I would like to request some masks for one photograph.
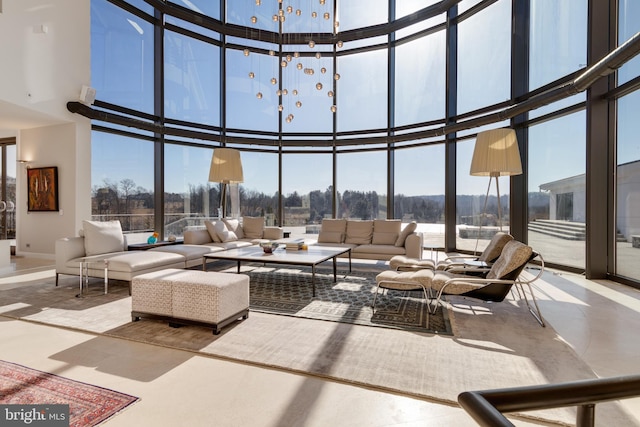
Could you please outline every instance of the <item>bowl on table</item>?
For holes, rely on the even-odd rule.
[[[269,254],[273,252],[279,245],[279,243],[275,242],[264,242],[260,243],[260,245],[263,250],[263,252]]]

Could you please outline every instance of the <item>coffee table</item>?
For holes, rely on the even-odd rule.
[[[337,281],[337,273],[336,258],[341,255],[348,253],[349,259],[349,274],[351,271],[351,248],[333,247],[319,247],[309,246],[307,250],[287,250],[283,247],[276,249],[271,253],[265,253],[260,246],[252,246],[211,253],[203,255],[203,271],[206,271],[206,265],[208,260],[220,259],[237,261],[237,272],[240,273],[240,268],[241,262],[247,262],[276,264],[299,265],[311,267],[312,271],[312,279],[313,295],[315,298],[315,276],[316,266],[328,260],[333,260],[333,268],[334,282]]]

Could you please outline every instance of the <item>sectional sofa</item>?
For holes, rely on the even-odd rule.
[[[264,217],[244,217],[242,222],[237,219],[225,219],[217,221],[205,221],[206,229],[200,230],[184,231],[184,244],[157,247],[146,251],[128,251],[126,236],[122,231],[120,221],[83,221],[83,227],[78,236],[58,239],[55,245],[56,275],[56,286],[60,274],[71,275],[80,275],[80,266],[84,262],[87,267],[86,274],[90,277],[105,277],[105,260],[108,264],[107,276],[111,279],[122,280],[130,282],[135,276],[167,268],[188,268],[201,264],[203,254],[255,244],[268,240],[276,240],[282,238],[284,234],[280,227],[266,227]]]

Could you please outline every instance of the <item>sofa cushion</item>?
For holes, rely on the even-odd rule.
[[[262,239],[265,223],[265,217],[248,217],[243,217],[243,222],[242,227],[245,239]]]
[[[221,242],[227,242],[239,240],[236,234],[228,229],[225,221],[217,221],[214,226],[217,235]]]
[[[398,238],[395,243],[395,246],[404,246],[406,238],[417,229],[417,223],[414,221],[410,222],[412,223],[407,224],[400,234]]]
[[[208,221],[204,221],[205,226],[211,238],[211,241],[219,243],[221,242],[221,240],[217,233],[215,229],[215,224],[217,221],[206,220]],[[208,242],[203,242],[206,243]]]
[[[244,237],[243,227],[238,219],[227,218],[223,218],[222,220],[226,225],[228,230],[234,233],[237,237],[237,239],[243,239]]]
[[[373,232],[373,220],[365,221],[361,221],[351,220],[347,222],[347,230],[345,239],[345,243],[356,244],[371,244]]]
[[[318,237],[318,243],[343,243],[344,233],[340,232],[332,231],[327,231],[321,230]]]
[[[124,237],[122,231],[121,225],[119,221],[106,221],[104,222],[83,220],[83,222],[85,255],[89,256],[113,252],[119,252],[124,250]]]
[[[346,219],[323,219],[321,227],[321,231],[336,232],[342,233],[346,233],[346,229],[347,221]]]
[[[401,220],[374,220],[374,225],[372,241],[373,244],[384,245],[394,245],[401,231]]]

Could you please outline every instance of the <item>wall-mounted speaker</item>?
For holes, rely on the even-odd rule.
[[[80,101],[81,102],[87,105],[90,105],[94,103],[96,96],[96,91],[94,88],[84,85],[83,84],[81,91],[79,99]]]

